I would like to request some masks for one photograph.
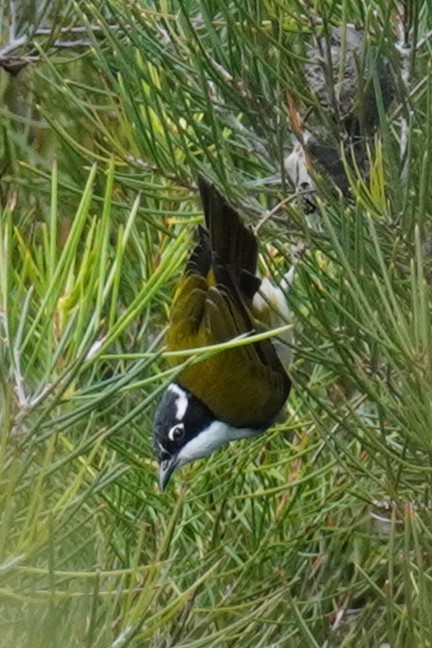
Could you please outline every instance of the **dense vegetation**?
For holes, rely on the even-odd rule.
[[[432,87],[430,80],[432,9],[427,0],[410,2],[269,0],[42,1],[8,2],[0,9],[1,174],[0,271],[0,647],[218,647],[390,646],[396,648],[432,645],[432,469],[431,188]],[[216,184],[259,232],[263,272],[280,278],[290,265],[292,246],[307,243],[289,295],[296,338],[291,375],[294,386],[285,418],[262,438],[237,444],[178,473],[165,494],[159,493],[150,435],[154,407],[171,374],[162,346],[171,296],[202,215],[196,188],[198,173]],[[284,159],[291,150],[296,108],[309,129],[329,119],[304,80],[304,60],[312,35],[350,22],[367,29],[372,63],[385,56],[394,77],[394,98],[388,111],[375,83],[379,122],[368,144],[368,174],[344,158],[350,191],[347,197],[330,188],[325,174],[317,178],[316,213],[309,215],[286,173]]]

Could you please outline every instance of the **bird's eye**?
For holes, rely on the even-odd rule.
[[[170,429],[168,433],[168,436],[171,441],[178,441],[182,439],[184,435],[184,425],[182,424],[177,424]]]

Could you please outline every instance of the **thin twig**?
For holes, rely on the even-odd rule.
[[[298,194],[294,194],[284,199],[279,202],[270,210],[266,212],[263,216],[258,222],[254,229],[255,234],[257,234],[262,225],[270,219],[282,206],[291,202],[296,198],[297,198]]]
[[[88,26],[63,27],[57,30],[57,33],[64,34],[69,34],[67,33],[76,34],[86,33],[90,30],[95,33],[99,32],[103,32],[103,28],[97,25],[90,25]],[[34,33],[36,36],[51,35],[53,30],[50,28],[41,28],[36,29]],[[112,27],[116,27],[116,25],[112,25]]]
[[[9,54],[17,49],[23,45],[27,42],[27,35],[18,38],[14,38],[10,39],[8,43],[4,47],[0,49],[0,59],[5,58]]]
[[[88,40],[73,40],[65,41],[57,40],[53,42],[53,47],[60,49],[63,48],[75,48],[86,47],[90,48],[93,44]]]
[[[12,42],[16,40],[16,8],[14,0],[9,0],[9,42]]]

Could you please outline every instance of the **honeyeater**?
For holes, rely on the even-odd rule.
[[[153,445],[160,464],[160,486],[163,491],[175,469],[187,463],[206,456],[234,440],[254,436],[263,432],[273,423],[286,402],[291,384],[283,363],[288,359],[283,339],[267,339],[222,350],[184,367],[165,391],[155,414],[153,432]],[[188,261],[174,296],[165,344],[169,351],[189,350],[220,344],[241,336],[248,336],[287,322],[289,311],[283,291],[267,279],[261,281],[256,275],[258,254],[256,237],[251,229],[244,225],[238,213],[213,186],[200,178],[199,187],[205,215],[205,228],[199,225],[197,242]],[[180,364],[185,358],[178,358],[175,363]]]

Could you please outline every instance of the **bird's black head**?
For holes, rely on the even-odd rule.
[[[153,447],[160,463],[160,484],[162,491],[166,486],[170,477],[176,468],[201,457],[205,457],[222,444],[219,439],[220,426],[224,426],[201,401],[176,383],[171,383],[164,394],[155,414],[153,430]]]

